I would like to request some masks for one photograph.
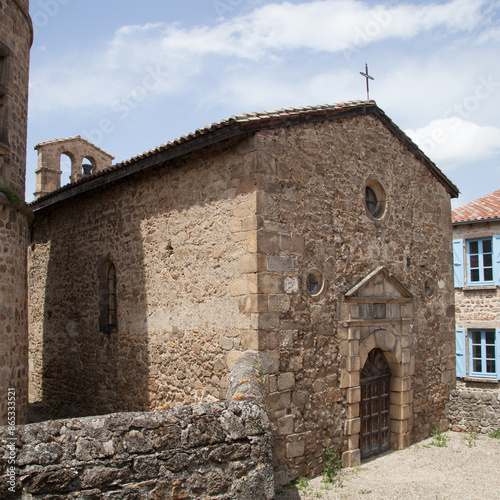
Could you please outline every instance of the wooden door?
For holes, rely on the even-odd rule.
[[[387,451],[391,448],[390,439],[390,380],[391,374],[389,365],[381,349],[374,349],[369,354],[361,373],[360,381],[361,389],[360,415],[361,419],[360,448],[362,459]]]

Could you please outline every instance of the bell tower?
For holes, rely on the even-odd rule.
[[[30,49],[33,39],[33,28],[29,12],[29,0],[3,0],[0,4],[0,425],[27,424],[28,416],[28,333],[27,310],[27,259],[28,228],[31,212],[25,201],[27,122],[29,64]]]

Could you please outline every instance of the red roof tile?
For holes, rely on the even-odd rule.
[[[102,186],[99,179],[121,171],[128,176],[126,168],[132,167],[133,172],[140,168],[141,162],[147,162],[147,165],[154,163],[154,158],[164,153],[178,149],[185,143],[199,143],[199,147],[203,147],[203,140],[210,136],[217,136],[226,131],[236,130],[235,133],[254,132],[261,129],[283,126],[314,120],[331,119],[344,116],[360,114],[375,114],[431,171],[445,187],[452,197],[457,197],[459,192],[457,188],[411,140],[402,130],[398,128],[386,114],[376,104],[374,100],[368,101],[352,101],[335,104],[329,104],[316,106],[298,107],[251,113],[233,116],[218,123],[214,123],[196,131],[129,159],[62,187],[41,197],[31,204],[37,209],[47,205],[45,201],[52,198],[54,202],[60,199],[69,197],[72,190],[81,185],[86,184],[90,190],[96,180]],[[58,195],[65,192],[69,193],[62,197]]]
[[[491,219],[500,219],[500,190],[498,190],[468,203],[452,211],[452,223],[469,222],[476,222]]]

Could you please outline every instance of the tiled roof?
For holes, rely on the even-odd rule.
[[[374,101],[350,101],[350,102],[327,105],[312,106],[295,108],[289,108],[271,111],[257,112],[249,113],[241,115],[233,115],[228,119],[224,119],[217,123],[213,123],[195,131],[148,151],[124,161],[116,166],[127,165],[183,143],[194,140],[201,136],[226,128],[232,125],[242,125],[249,131],[254,123],[256,129],[268,127],[272,125],[278,126],[287,124],[287,122],[303,117],[322,116],[330,115],[336,111],[344,111],[350,108],[356,108],[362,105],[376,105]]]
[[[471,222],[480,222],[491,219],[500,219],[500,189],[496,191],[468,203],[452,211],[452,223]]]
[[[204,147],[208,144],[246,133],[251,133],[259,130],[349,116],[372,114],[376,116],[412,151],[414,155],[428,167],[435,176],[445,187],[452,197],[458,197],[458,189],[387,115],[376,105],[375,101],[352,101],[343,103],[283,109],[277,110],[236,115],[205,127],[129,159],[62,187],[37,199],[33,204],[35,210],[97,186],[101,186],[155,165],[161,164],[169,159]]]

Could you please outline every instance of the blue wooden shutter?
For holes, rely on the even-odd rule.
[[[500,286],[500,235],[496,235],[492,237],[493,243],[493,273],[495,285]]]
[[[454,277],[454,286],[457,288],[462,288],[464,285],[464,261],[463,240],[453,240],[453,255]]]
[[[466,377],[466,330],[462,328],[457,328],[456,331],[456,377]]]
[[[495,345],[496,355],[496,367],[497,377],[500,381],[500,329],[496,329]]]

